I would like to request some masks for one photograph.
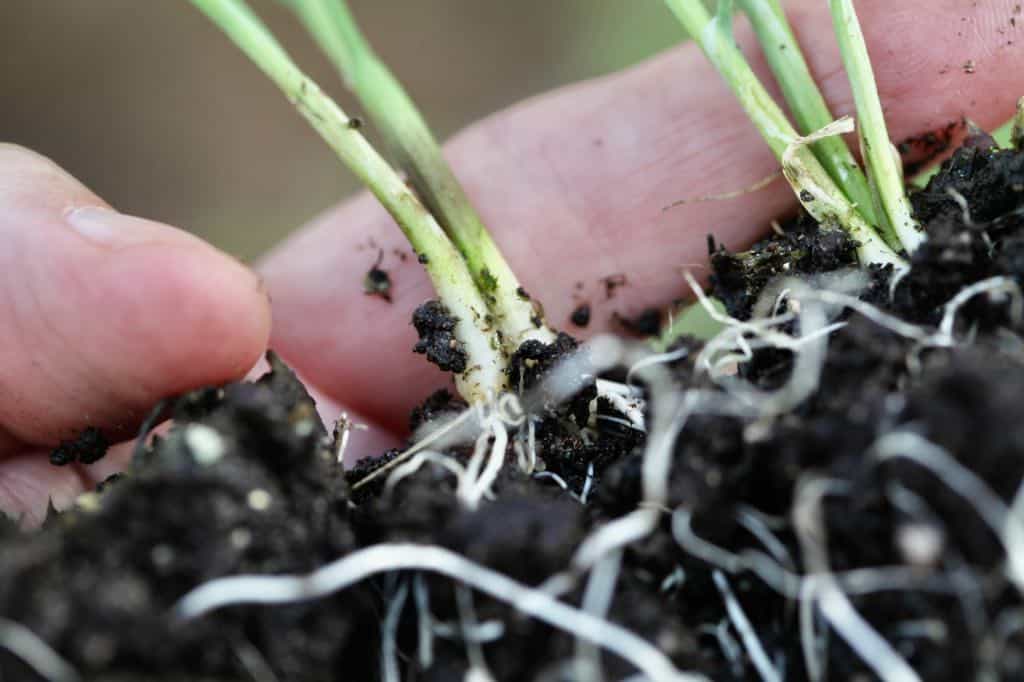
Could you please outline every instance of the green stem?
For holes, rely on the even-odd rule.
[[[851,0],[829,0],[836,35],[845,68],[855,100],[862,152],[870,181],[877,197],[877,214],[884,224],[895,233],[908,253],[913,253],[924,239],[924,234],[912,215],[912,209],[905,188],[901,164],[889,137],[866,44]]]
[[[341,74],[345,83],[356,95],[374,126],[383,136],[396,159],[425,203],[462,253],[480,290],[491,307],[508,349],[513,351],[523,341],[533,338],[549,344],[555,336],[543,323],[539,312],[523,292],[515,275],[503,257],[444,157],[440,147],[423,117],[398,80],[377,56],[361,32],[344,0],[288,0],[290,5]]]
[[[205,14],[281,89],[298,110],[351,170],[372,192],[396,220],[413,248],[427,259],[427,271],[439,296],[452,315],[457,318],[456,333],[469,358],[469,368],[456,378],[460,391],[467,400],[478,402],[505,389],[504,360],[491,343],[492,330],[487,323],[487,305],[477,291],[463,260],[435,220],[401,178],[357,130],[351,119],[298,68],[270,32],[242,0],[190,0]]]
[[[823,128],[831,123],[834,118],[814,80],[782,7],[778,0],[739,0],[739,4],[750,20],[772,71],[801,133],[807,135]],[[848,146],[840,136],[823,139],[810,146],[812,150],[831,177],[869,223],[881,227],[873,208],[873,198],[869,184]],[[882,236],[894,248],[900,246],[896,234],[883,232]]]
[[[1010,124],[1010,128],[1009,141],[1011,146],[1018,151],[1024,151],[1024,96],[1017,101],[1015,116]]]
[[[724,12],[712,18],[700,0],[664,0],[728,84],[750,118],[778,159],[784,162],[784,171],[803,207],[821,223],[836,221],[858,241],[858,255],[863,263],[903,265],[903,261],[885,242],[849,201],[814,155],[809,146],[800,143],[799,135],[753,72],[732,38],[730,19]]]

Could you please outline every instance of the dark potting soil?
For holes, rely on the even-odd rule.
[[[457,321],[440,301],[431,300],[418,307],[414,312],[412,321],[420,340],[414,347],[414,352],[425,355],[428,360],[442,370],[457,373],[465,371],[467,364],[467,354],[455,335]]]
[[[1006,291],[1024,283],[1024,153],[992,150],[976,140],[955,153],[913,203],[930,236],[893,286],[890,272],[874,271],[859,298],[873,307],[839,312],[843,327],[830,333],[819,384],[798,406],[770,419],[696,412],[674,441],[665,512],[654,531],[625,547],[606,618],[652,643],[679,667],[719,680],[759,680],[754,657],[722,595],[732,595],[782,680],[810,679],[801,636],[801,603],[771,576],[801,576],[827,567],[859,615],[926,680],[1024,679],[1023,603],[1008,568],[1001,527],[986,520],[985,504],[1011,504],[1024,474],[1024,344],[1019,299],[996,288],[966,299],[952,321],[957,344],[921,346],[920,339],[880,317],[878,310],[931,335],[943,319],[948,302],[972,284],[1003,276]],[[643,500],[642,471],[645,437],[591,382],[563,406],[524,400],[543,471],[527,476],[511,447],[490,498],[471,511],[456,499],[456,479],[444,465],[428,461],[392,486],[382,476],[354,491],[360,480],[398,456],[397,450],[343,474],[311,400],[292,372],[271,355],[272,372],[258,381],[198,391],[177,401],[172,431],[144,451],[128,473],[33,534],[0,522],[0,628],[11,621],[32,630],[89,680],[382,680],[385,622],[391,609],[396,667],[403,680],[461,680],[478,656],[497,680],[568,680],[577,640],[478,592],[459,591],[452,579],[410,571],[380,575],[330,596],[292,605],[228,607],[185,624],[170,617],[172,607],[188,590],[212,578],[242,573],[301,574],[376,543],[401,541],[439,545],[533,587],[567,568],[580,543],[595,529],[636,509]],[[763,291],[782,275],[818,276],[853,265],[855,245],[841,233],[803,218],[742,254],[713,247],[713,292],[736,318],[747,319]],[[869,666],[820,612],[814,618],[813,648],[831,680],[872,679]],[[518,393],[538,389],[558,360],[577,351],[576,342],[563,334],[551,346],[529,341],[514,355],[509,376]],[[733,375],[766,392],[786,386],[794,371],[794,351],[755,345]],[[667,364],[682,390],[725,391],[694,365],[702,344],[681,338]],[[879,457],[880,437],[907,456],[923,441],[946,452],[967,492],[908,457]],[[450,350],[451,317],[430,304],[416,312],[425,353]],[[439,391],[412,413],[413,430],[461,413],[462,402]],[[6,649],[0,635],[2,681],[40,679]],[[620,658],[604,654],[605,679],[622,679],[636,670]],[[435,633],[427,666],[419,627],[426,608]],[[581,604],[585,579],[561,597],[566,604]],[[706,545],[680,543],[679,521]],[[447,451],[465,464],[473,442]],[[780,297],[777,312],[801,313]],[[607,376],[624,381],[623,367]]]

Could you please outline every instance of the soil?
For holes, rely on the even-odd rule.
[[[443,371],[448,371],[458,374],[465,371],[467,364],[467,354],[455,335],[457,321],[440,301],[431,300],[418,307],[414,312],[412,322],[419,336],[419,341],[414,347],[414,352],[426,355],[427,360],[436,365]]]
[[[572,312],[570,318],[571,323],[577,327],[584,328],[588,326],[590,322],[592,313],[590,303],[580,303]]]
[[[100,430],[93,427],[88,427],[75,439],[68,441],[62,441],[50,454],[50,461],[52,465],[60,466],[78,462],[85,464],[91,464],[100,460],[106,453],[109,448],[109,443],[106,437]]]
[[[1024,153],[993,150],[976,138],[957,151],[912,203],[930,237],[893,286],[889,270],[871,271],[859,299],[872,307],[838,309],[817,387],[795,407],[769,417],[697,411],[686,421],[673,446],[664,513],[652,532],[626,546],[606,618],[652,643],[678,666],[720,681],[761,679],[756,658],[723,594],[732,594],[781,680],[811,680],[801,638],[801,604],[748,562],[721,558],[757,556],[794,576],[831,570],[855,610],[924,680],[1024,680],[1023,602],[1007,565],[1005,539],[982,516],[983,500],[1012,504],[1024,473],[1024,340],[1024,326],[1013,296],[982,292],[963,303],[951,325],[957,343],[925,346],[878,311],[934,335],[952,298],[972,284],[999,276],[1010,290],[1024,281]],[[420,601],[410,598],[395,611],[396,665],[402,680],[467,680],[471,660],[483,659],[494,680],[568,680],[577,640],[478,592],[471,593],[476,628],[467,625],[465,594],[448,578],[413,571],[380,575],[330,596],[292,605],[227,607],[184,625],[170,616],[171,607],[190,589],[212,578],[240,573],[303,574],[375,543],[401,541],[439,545],[533,587],[566,569],[584,537],[641,505],[645,434],[591,382],[564,404],[525,402],[544,469],[529,476],[518,467],[512,447],[490,498],[471,510],[456,498],[456,478],[443,465],[428,462],[390,487],[382,476],[354,491],[358,482],[399,455],[395,450],[342,473],[312,400],[290,370],[271,354],[271,372],[258,381],[196,391],[173,403],[174,428],[141,452],[129,472],[31,534],[0,522],[0,618],[28,627],[88,680],[382,680],[383,622],[399,595],[420,584],[437,634],[429,667],[421,664]],[[734,317],[746,320],[780,276],[820,277],[852,266],[855,247],[844,234],[801,217],[743,254],[713,246],[713,291]],[[862,657],[819,612],[812,639],[829,680],[870,680],[879,656]],[[529,341],[514,355],[509,376],[515,392],[528,397],[578,344],[564,333],[551,346]],[[798,358],[791,349],[754,346],[728,375],[766,392],[787,387]],[[910,433],[947,452],[959,482],[975,479],[969,495],[907,456],[883,459],[871,453],[884,435]],[[450,371],[460,371],[450,316],[434,301],[416,310],[417,350]],[[666,364],[680,389],[725,397],[734,383],[716,383],[696,363],[702,343],[683,337],[672,347]],[[438,391],[413,412],[410,426],[416,432],[462,412],[464,403]],[[0,637],[0,670],[4,681],[41,679],[8,651]],[[685,546],[672,526],[687,511],[692,533],[719,548],[718,554]],[[637,671],[617,656],[604,654],[604,679],[623,679]],[[817,515],[806,516],[810,480],[828,480]],[[778,331],[797,330],[803,310],[780,298],[774,312],[793,316]],[[585,579],[560,598],[581,605]],[[453,445],[448,454],[465,462],[473,447]],[[886,582],[881,567],[899,568],[904,579]],[[625,381],[621,366],[604,377]],[[854,589],[878,579],[881,589]]]

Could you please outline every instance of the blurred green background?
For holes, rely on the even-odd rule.
[[[21,144],[48,155],[121,210],[186,227],[241,258],[252,259],[303,222],[355,190],[355,182],[270,83],[184,0],[4,0],[0,5],[0,140]],[[682,39],[680,30],[657,0],[349,0],[365,32],[413,95],[441,137],[446,137],[473,120],[529,96],[575,80],[601,75],[638,61]],[[253,0],[253,5],[305,69],[355,115],[359,111],[293,17],[273,0]]]

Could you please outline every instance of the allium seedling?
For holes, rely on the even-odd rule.
[[[809,145],[845,131],[844,128],[827,129],[805,137],[798,134],[783,112],[754,73],[735,43],[732,32],[732,2],[720,2],[718,12],[713,18],[700,0],[665,0],[666,4],[697,43],[731,88],[747,114],[783,166],[783,170],[800,203],[820,224],[837,224],[847,230],[858,245],[858,257],[865,264],[904,266],[904,261],[886,242],[840,188],[817,158]]]
[[[442,154],[441,149],[424,118],[398,80],[377,56],[358,26],[345,0],[284,0],[294,11],[339,72],[346,86],[355,94],[374,127],[380,132],[399,168],[407,173],[414,188],[463,256],[479,290],[490,307],[495,325],[500,331],[507,352],[514,352],[522,342],[531,339],[550,344],[556,336],[543,323],[539,310],[530,299],[517,295],[522,288]]]
[[[455,322],[454,335],[468,359],[465,370],[455,377],[459,391],[468,400],[475,403],[485,401],[503,392],[506,385],[504,352],[494,340],[494,330],[488,304],[478,289],[465,261],[432,214],[403,180],[363,136],[351,118],[308,77],[296,65],[266,27],[243,0],[192,0],[284,93],[345,164],[371,191],[397,222],[414,250],[426,258],[421,258],[437,293]]]

